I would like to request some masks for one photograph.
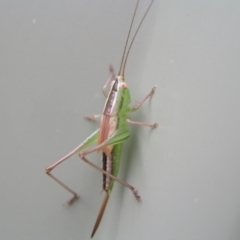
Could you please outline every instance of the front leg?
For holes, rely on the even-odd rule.
[[[104,86],[103,85],[102,91],[105,97],[107,98],[108,93],[106,92],[106,88],[109,84],[115,77],[114,70],[111,64],[109,67],[109,70],[110,74],[108,79]]]
[[[156,86],[154,86],[149,94],[138,104],[134,107],[129,109],[129,112],[133,112],[139,109],[145,101],[151,97],[152,97],[155,92],[156,88]]]

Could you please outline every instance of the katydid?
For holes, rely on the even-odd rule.
[[[85,117],[89,120],[94,120],[99,117],[101,118],[100,128],[94,132],[72,151],[56,162],[46,168],[46,173],[64,188],[74,196],[66,203],[71,204],[78,198],[78,194],[55,177],[51,172],[55,167],[79,151],[79,158],[99,171],[103,173],[103,189],[105,192],[105,196],[92,232],[91,237],[93,237],[100,223],[106,206],[115,181],[116,181],[130,189],[137,200],[140,201],[140,197],[137,193],[137,189],[125,182],[117,178],[120,163],[122,148],[123,144],[130,134],[127,125],[128,123],[155,128],[157,127],[157,124],[150,124],[132,121],[127,118],[128,113],[138,110],[144,102],[154,94],[156,87],[153,87],[150,93],[138,104],[134,108],[129,107],[130,101],[130,93],[125,81],[124,72],[127,60],[131,47],[143,21],[145,18],[153,2],[153,0],[150,3],[145,13],[140,22],[127,50],[128,43],[132,27],[138,6],[140,0],[138,0],[136,4],[130,27],[124,49],[118,75],[114,78],[114,70],[110,65],[110,75],[102,90],[106,98],[107,98],[101,115],[96,115]],[[85,156],[96,151],[102,153],[102,169],[88,160]],[[112,81],[109,93],[107,93],[106,88]],[[87,148],[89,150],[81,151]],[[93,148],[92,145],[96,145]]]

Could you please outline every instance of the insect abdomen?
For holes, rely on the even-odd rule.
[[[113,155],[107,156],[103,151],[102,158],[102,166],[103,170],[110,174],[112,174],[113,161],[112,156]],[[103,190],[107,191],[109,190],[110,182],[111,181],[110,177],[109,177],[104,174],[103,175]]]

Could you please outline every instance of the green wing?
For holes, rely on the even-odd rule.
[[[103,142],[104,146],[111,145],[115,145],[121,143],[123,143],[130,135],[130,133],[128,129],[119,129],[117,130],[111,135],[109,137],[106,141]]]
[[[76,153],[96,143],[97,143],[99,133],[99,129],[98,129],[89,136],[78,146],[73,150],[71,155]]]
[[[82,150],[96,143],[97,143],[99,133],[99,129],[98,129],[94,132],[88,137],[76,148],[77,150],[78,151]]]

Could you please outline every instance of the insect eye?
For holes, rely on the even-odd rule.
[[[122,84],[122,89],[127,89],[127,85],[124,81]]]

